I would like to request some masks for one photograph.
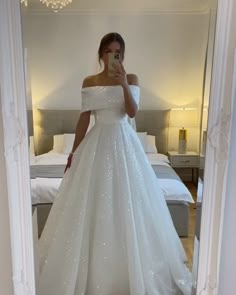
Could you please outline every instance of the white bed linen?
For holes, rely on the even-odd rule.
[[[37,165],[65,165],[68,157],[68,154],[59,153],[51,151],[49,152],[41,155],[35,156],[35,157],[31,159],[31,164],[32,166]]]
[[[57,194],[58,189],[62,179],[60,178],[42,178],[38,177],[40,178],[31,179],[31,189],[32,203],[33,205],[43,203],[53,203],[55,198]]]
[[[203,182],[201,178],[199,178],[198,182],[197,197],[197,203],[200,204],[202,203],[203,189]]]
[[[31,158],[31,165],[60,165],[64,164],[65,166],[68,156],[68,154],[59,153],[51,151],[50,152]],[[158,153],[147,153],[146,155],[152,165],[159,164],[160,162],[169,163],[168,157],[166,155]]]
[[[61,178],[36,177],[35,179],[31,179],[32,202],[33,204],[46,203],[53,203],[57,193],[61,180]],[[192,198],[191,194],[185,185],[179,180],[173,179],[158,178],[157,182],[158,181],[164,193],[165,199],[168,201],[184,201],[190,203],[194,202]],[[31,162],[31,166],[40,167],[45,174],[46,175],[48,167],[55,168],[55,172],[58,165],[61,170],[61,165],[65,165],[68,155],[64,154],[56,153],[51,151],[51,152],[35,157]],[[169,166],[167,156],[162,154],[156,153],[158,154],[146,154],[152,166]]]

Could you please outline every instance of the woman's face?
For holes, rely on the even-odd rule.
[[[115,41],[111,43],[105,48],[104,49],[103,53],[102,58],[101,58],[104,63],[105,66],[108,65],[108,53],[120,53],[121,55],[121,48],[119,42]],[[121,60],[122,62],[122,57]]]

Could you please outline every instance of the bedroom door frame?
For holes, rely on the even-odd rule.
[[[0,0],[0,78],[2,106],[2,113],[4,128],[4,142],[6,165],[10,223],[14,295],[35,295],[34,258],[33,248],[32,215],[30,186],[28,134],[26,114],[26,96],[24,72],[20,10],[20,0]],[[201,229],[197,290],[198,295],[217,294],[221,238],[221,228],[224,216],[222,209],[225,201],[224,190],[224,179],[226,172],[227,157],[229,137],[229,124],[232,116],[224,106],[227,69],[227,61],[231,53],[229,49],[230,29],[232,22],[231,10],[234,0],[219,0],[218,4],[215,48],[211,86],[210,106],[209,111],[207,145],[205,167],[205,172]]]

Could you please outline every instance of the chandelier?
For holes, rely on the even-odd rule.
[[[54,12],[57,12],[64,7],[72,2],[72,0],[41,0],[39,1],[43,3],[44,5],[45,3],[47,7],[51,7]]]
[[[21,3],[24,3],[26,7],[28,4],[28,0],[21,0]]]
[[[57,12],[61,9],[64,8],[64,7],[72,2],[72,0],[40,0],[40,2],[42,2],[44,4],[48,7],[53,8],[51,9],[55,12]],[[21,3],[24,3],[26,7],[28,4],[28,0],[21,0]]]

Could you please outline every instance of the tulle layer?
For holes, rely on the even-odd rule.
[[[39,295],[157,295],[190,294],[191,286],[191,275],[184,263],[186,257],[181,243],[173,225],[165,200],[157,179],[152,169],[136,134],[126,120],[122,120],[109,124],[100,121],[92,128],[74,153],[71,168],[66,172],[39,243],[40,257],[40,272]]]

